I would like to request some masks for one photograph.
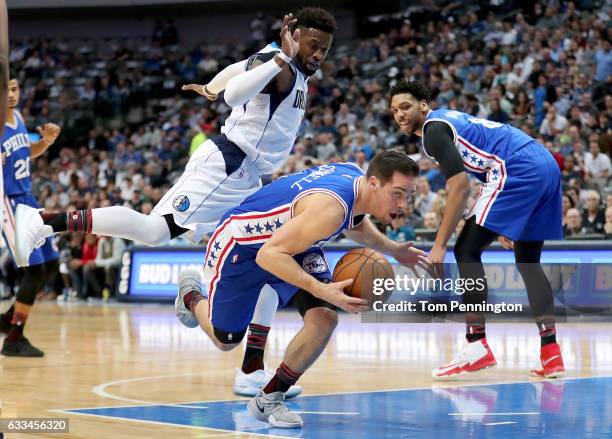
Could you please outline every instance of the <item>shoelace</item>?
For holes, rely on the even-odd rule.
[[[451,362],[447,364],[456,364],[464,362],[467,356],[467,346],[461,349],[456,356],[457,357],[452,358]]]
[[[35,243],[34,248],[37,248],[43,245],[47,236],[46,237],[46,232],[44,228],[39,228],[35,233],[33,236],[31,241]]]

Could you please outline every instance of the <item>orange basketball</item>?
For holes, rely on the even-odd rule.
[[[369,248],[360,248],[349,251],[341,257],[334,269],[333,276],[333,281],[338,282],[349,279],[353,279],[352,285],[345,287],[344,291],[348,295],[361,298],[367,300],[370,307],[374,301],[381,300],[384,302],[388,299],[394,290],[393,286],[389,289],[391,282],[384,283],[386,279],[394,279],[395,276],[393,267],[384,255]]]

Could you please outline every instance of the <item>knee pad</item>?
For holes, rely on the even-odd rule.
[[[215,338],[222,344],[227,345],[234,345],[240,343],[244,337],[246,333],[248,328],[244,328],[243,330],[235,332],[231,332],[222,330],[215,327],[213,327]]]

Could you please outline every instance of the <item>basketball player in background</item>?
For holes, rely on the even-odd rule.
[[[41,139],[31,143],[25,122],[17,109],[19,103],[20,93],[18,78],[15,71],[10,70],[8,100],[4,129],[0,143],[3,166],[3,174],[5,194],[3,200],[5,220],[2,224],[3,235],[8,247],[15,258],[15,222],[14,213],[18,205],[26,205],[35,210],[40,207],[32,192],[32,183],[30,173],[30,159],[40,157],[55,141],[60,133],[60,127],[52,123],[47,123],[38,129]],[[24,328],[34,303],[37,294],[43,287],[45,282],[57,274],[59,254],[53,246],[51,237],[46,237],[31,254],[28,260],[17,264],[21,272],[21,279],[14,304],[4,315],[0,316],[0,331],[6,334],[1,352],[5,356],[39,357],[44,355],[42,351],[33,346],[23,334]]]
[[[18,212],[17,251],[20,258],[26,258],[40,238],[62,231],[79,231],[128,239],[147,245],[158,246],[189,231],[193,232],[192,239],[198,243],[205,234],[211,232],[227,210],[239,204],[261,186],[260,175],[274,173],[284,162],[293,146],[305,112],[308,78],[315,73],[325,58],[331,46],[336,25],[334,17],[322,8],[307,7],[299,10],[294,19],[292,13],[284,17],[280,34],[281,46],[270,44],[248,59],[232,65],[219,74],[205,88],[213,99],[225,87],[224,99],[233,109],[221,130],[222,134],[210,138],[193,154],[182,176],[161,200],[150,215],[144,215],[122,206],[40,215],[35,210],[24,208]],[[270,325],[278,304],[278,298],[275,292],[268,288],[260,299],[251,328],[252,337],[247,339],[247,349],[242,369],[237,372],[234,389],[237,394],[254,395],[267,380],[263,363],[263,351]],[[204,92],[203,87],[192,85],[183,88]],[[301,390],[297,387],[292,390],[296,395]]]
[[[200,326],[218,348],[226,352],[240,344],[253,315],[259,293],[263,285],[270,284],[278,293],[282,306],[293,303],[303,317],[304,326],[288,345],[283,361],[270,381],[248,404],[249,411],[257,418],[279,428],[298,428],[304,425],[299,415],[290,411],[284,403],[285,393],[314,362],[324,349],[337,323],[337,308],[353,313],[368,310],[367,301],[344,294],[343,288],[352,284],[352,279],[331,283],[331,274],[321,247],[342,233],[359,244],[394,257],[398,262],[413,267],[417,265],[427,268],[426,253],[411,247],[412,243],[398,243],[389,239],[376,228],[366,215],[372,215],[385,224],[402,215],[416,187],[417,164],[405,154],[387,150],[373,158],[365,176],[359,167],[350,163],[325,165],[281,178],[264,187],[225,214],[209,241],[205,261],[204,280],[205,290],[201,287],[199,271],[192,270],[181,273],[176,303],[178,319],[188,327]]]
[[[513,248],[517,266],[526,286],[530,306],[535,316],[541,339],[541,369],[531,371],[534,375],[546,377],[561,377],[565,371],[560,348],[556,341],[554,310],[554,298],[550,284],[540,264],[540,258],[544,240],[562,239],[562,198],[560,170],[551,154],[531,137],[511,126],[473,117],[469,114],[443,109],[433,110],[429,107],[430,93],[423,83],[400,81],[391,91],[391,108],[395,120],[403,133],[421,135],[423,153],[438,162],[447,180],[449,191],[444,216],[428,258],[431,263],[440,264],[444,262],[448,242],[462,216],[470,191],[468,172],[484,183],[474,203],[465,214],[466,222],[455,244],[454,251],[461,277],[467,279],[486,279],[481,259],[482,252],[497,238],[505,248]],[[468,313],[466,317],[466,344],[454,360],[432,371],[433,378],[445,379],[495,366],[496,361],[486,341],[484,313]],[[487,289],[466,292],[463,296],[464,303],[479,304],[487,300]]]
[[[8,51],[8,18],[5,0],[0,0],[0,121],[5,120],[7,108],[9,72],[8,62],[9,58]],[[4,195],[2,174],[1,166],[0,168],[0,199],[4,199]],[[3,209],[0,208],[0,224],[2,224],[4,216]],[[3,136],[4,125],[0,123],[0,138]]]

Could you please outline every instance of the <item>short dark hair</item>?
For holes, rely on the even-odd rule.
[[[429,104],[431,97],[431,92],[429,88],[423,83],[419,81],[407,81],[403,79],[399,81],[392,87],[390,93],[390,98],[394,98],[392,97],[399,94],[409,93],[419,101],[424,100]]]
[[[19,80],[17,72],[13,68],[9,68],[9,80]]]
[[[377,154],[370,162],[366,175],[369,178],[374,176],[381,180],[384,183],[388,182],[396,171],[408,176],[418,176],[419,172],[419,168],[416,162],[404,153],[394,150],[389,150]]]
[[[305,7],[297,11],[294,17],[297,21],[291,30],[292,32],[297,28],[313,28],[328,33],[333,34],[337,28],[337,23],[335,17],[328,11],[320,7]]]

